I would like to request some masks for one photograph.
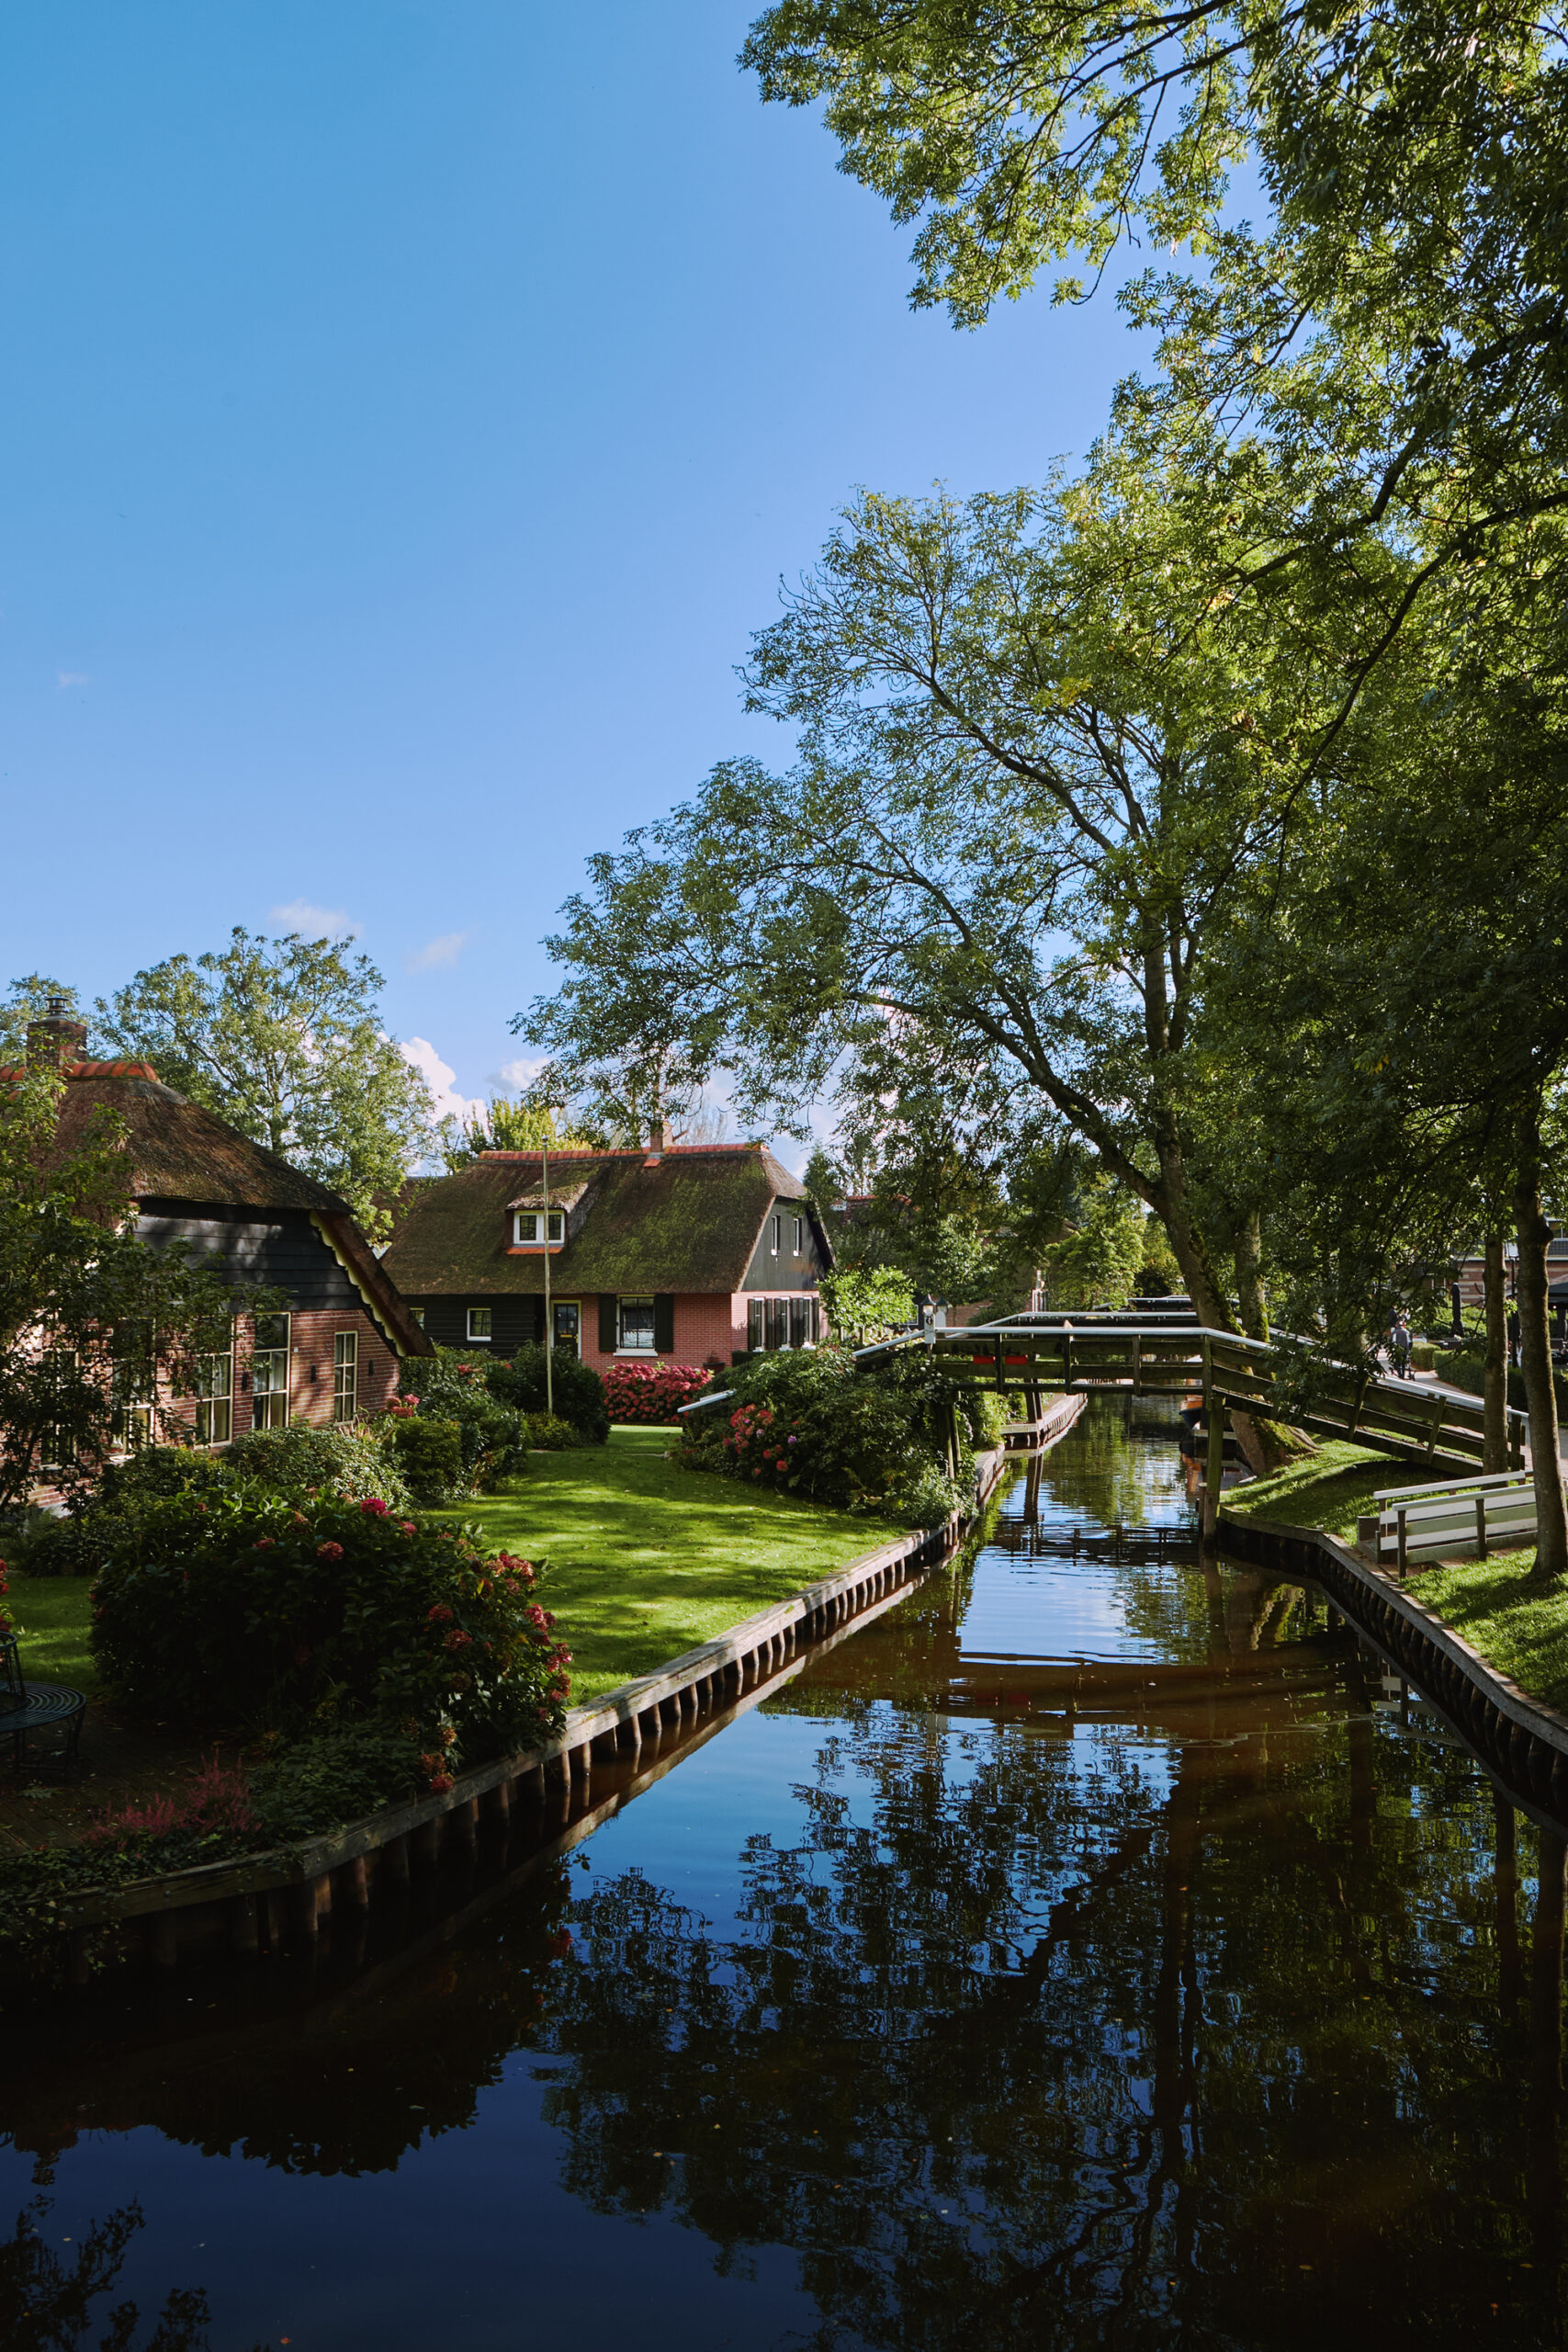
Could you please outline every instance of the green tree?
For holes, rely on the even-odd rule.
[[[229,948],[193,958],[182,953],[141,973],[95,1011],[100,1032],[114,1053],[149,1059],[166,1082],[342,1194],[372,1238],[389,1233],[391,1203],[415,1161],[432,1148],[431,1099],[423,1080],[381,1026],[378,1000],[384,978],[369,958],[329,939],[308,940],[297,933],[271,941],[236,926]]]
[[[80,1006],[75,991],[57,981],[35,973],[12,982],[8,995],[0,1004],[0,1065],[18,1065],[26,1057],[28,1031],[32,1023],[53,1012],[62,1012],[71,1018],[80,1017]]]
[[[1318,666],[1311,634],[1282,606],[1270,631],[1217,624],[1199,651],[1191,631],[1213,601],[1224,515],[1206,530],[1109,448],[1085,481],[1035,494],[916,503],[868,497],[853,509],[782,621],[756,640],[750,702],[798,729],[799,757],[782,780],[744,761],[718,767],[695,800],[593,865],[593,896],[573,899],[552,951],[570,971],[558,997],[527,1016],[585,1052],[629,1045],[652,1005],[697,1072],[728,1068],[747,1100],[785,1124],[827,1086],[874,1125],[915,1090],[1022,1158],[1062,1132],[1078,1134],[1108,1173],[1161,1219],[1199,1311],[1212,1323],[1231,1322],[1230,1283],[1197,1213],[1190,1117],[1206,956],[1276,858],[1299,779],[1291,749],[1312,720]]]
[[[457,1172],[489,1150],[536,1151],[541,1149],[593,1148],[594,1138],[586,1131],[558,1117],[557,1108],[526,1096],[519,1101],[505,1097],[491,1097],[481,1113],[462,1123],[450,1116],[441,1123],[442,1152],[449,1172]]]

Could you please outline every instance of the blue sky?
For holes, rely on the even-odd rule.
[[[171,953],[222,945],[232,924],[278,931],[293,908],[347,919],[384,970],[393,1034],[426,1040],[468,1097],[489,1090],[521,1051],[507,1021],[551,976],[540,942],[589,854],[688,792],[717,757],[786,753],[775,727],[741,715],[735,665],[857,482],[897,492],[1010,486],[1088,445],[1136,349],[1109,300],[1066,313],[1036,297],[972,335],[908,309],[909,233],[835,168],[837,149],[812,115],[763,106],[734,62],[753,8],[711,0],[560,9],[524,0],[12,1],[0,28],[0,769],[6,849],[4,978],[41,968],[96,995]]]

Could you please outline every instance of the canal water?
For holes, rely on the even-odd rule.
[[[1298,1588],[1197,1555],[1172,1424],[1157,1405],[1105,1398],[1004,1498],[979,1553],[815,1656],[572,1849],[459,1923],[347,1974],[181,1980],[134,2006],[8,2021],[0,2041],[0,2344],[435,2352],[897,2347],[1557,2346],[1563,2338],[1561,1919],[1537,1860],[1554,1842],[1505,1807],[1455,1735]],[[108,2312],[130,2301],[140,2326],[111,2339]]]

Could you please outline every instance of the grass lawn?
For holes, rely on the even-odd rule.
[[[0,1602],[17,1630],[22,1673],[27,1679],[62,1682],[89,1695],[96,1692],[99,1681],[88,1645],[89,1611],[87,1577],[36,1577],[8,1573],[9,1591]]]
[[[1568,1713],[1568,1595],[1520,1591],[1535,1560],[1534,1546],[1488,1558],[1419,1568],[1408,1579],[1417,1596],[1480,1654],[1528,1692]],[[1354,1543],[1357,1517],[1371,1513],[1373,1490],[1419,1482],[1409,1467],[1345,1442],[1322,1443],[1317,1457],[1226,1494],[1223,1507],[1227,1516],[1265,1518],[1303,1527],[1320,1528]]]
[[[479,1523],[487,1545],[551,1564],[542,1600],[558,1616],[559,1634],[573,1652],[571,1702],[579,1704],[663,1662],[890,1539],[893,1526],[788,1497],[749,1490],[736,1481],[679,1470],[664,1458],[676,1434],[664,1429],[615,1427],[605,1446],[530,1456],[528,1474],[500,1495],[472,1499],[448,1515]]]

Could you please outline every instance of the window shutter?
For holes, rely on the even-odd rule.
[[[662,1353],[672,1353],[674,1350],[674,1294],[654,1294],[653,1305],[654,1343],[656,1351]]]
[[[599,1348],[602,1354],[614,1354],[617,1345],[617,1297],[614,1295],[599,1295]]]
[[[533,1340],[535,1345],[543,1345],[546,1338],[545,1303],[541,1293],[533,1300],[534,1317]]]

